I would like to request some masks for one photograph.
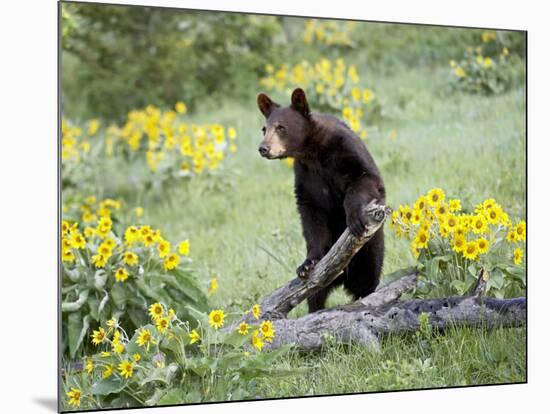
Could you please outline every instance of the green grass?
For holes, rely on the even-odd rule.
[[[358,345],[352,345],[348,347],[333,345],[314,355],[301,355],[295,351],[286,361],[280,361],[281,367],[289,368],[294,366],[303,365],[311,367],[307,374],[275,380],[263,380],[259,385],[266,397],[297,395],[337,394],[353,392],[367,392],[471,385],[521,382],[525,380],[525,331],[521,329],[501,330],[489,333],[485,331],[454,328],[429,340],[412,337],[389,336],[383,339],[379,351],[373,351]]]
[[[218,276],[219,288],[210,305],[230,310],[246,309],[265,295],[294,277],[294,270],[305,257],[305,248],[294,200],[292,169],[282,162],[263,160],[257,153],[263,120],[253,100],[246,104],[228,102],[217,108],[204,110],[196,118],[233,124],[238,130],[239,152],[226,162],[217,180],[201,176],[188,183],[175,183],[162,190],[128,195],[129,203],[141,204],[145,208],[147,221],[162,231],[170,241],[190,237],[194,271],[205,287],[213,275]],[[459,197],[466,208],[492,196],[516,219],[525,215],[525,98],[523,89],[513,90],[501,96],[485,97],[450,93],[446,86],[447,68],[402,71],[389,78],[372,76],[371,82],[387,113],[368,137],[368,148],[379,165],[386,183],[388,205],[394,207],[413,201],[417,196],[435,186],[443,188],[450,197]],[[376,390],[451,386],[526,381],[525,329],[485,330],[454,329],[424,345],[415,338],[389,337],[382,339],[379,351],[373,352],[358,346],[346,348],[337,345],[327,346],[322,352],[307,354],[293,353],[278,364],[289,367],[312,367],[308,374],[290,378],[262,380],[258,385],[260,396],[271,397],[372,391]],[[406,242],[399,240],[386,228],[386,255],[384,267],[386,274],[415,262]],[[339,289],[329,299],[329,306],[349,302],[349,297]],[[307,313],[306,304],[301,304],[289,316],[295,317]],[[396,133],[395,141],[389,137],[392,131]]]

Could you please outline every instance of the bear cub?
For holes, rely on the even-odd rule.
[[[314,266],[328,251],[347,227],[357,237],[365,231],[365,222],[361,209],[374,199],[385,204],[385,189],[381,175],[372,157],[359,137],[343,122],[333,116],[311,112],[304,91],[299,88],[293,91],[290,106],[282,107],[261,92],[257,98],[258,107],[266,119],[263,131],[264,138],[259,148],[260,156],[270,159],[294,158],[295,195],[307,249],[306,259],[297,269],[297,276],[304,279]],[[309,311],[313,312],[324,308],[327,296],[333,288],[342,284],[357,300],[373,292],[378,285],[383,263],[384,251],[384,236],[382,228],[355,255],[343,273],[329,286],[308,299]]]

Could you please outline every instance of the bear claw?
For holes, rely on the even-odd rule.
[[[311,259],[307,259],[296,269],[296,273],[299,278],[304,279],[306,278],[313,269],[318,261],[316,260]]]

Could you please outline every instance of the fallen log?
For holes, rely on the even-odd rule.
[[[267,345],[267,349],[272,349],[289,344],[305,350],[319,349],[329,336],[341,343],[359,342],[370,347],[377,347],[379,336],[384,334],[413,332],[419,329],[419,315],[426,312],[430,325],[437,330],[444,330],[451,327],[464,326],[489,328],[502,327],[515,327],[524,325],[526,318],[526,298],[505,299],[487,298],[475,291],[468,296],[421,300],[422,299],[396,300],[401,294],[413,288],[416,281],[416,274],[405,276],[380,289],[380,296],[375,292],[366,298],[345,306],[320,311],[295,319],[280,319],[272,321],[276,334],[273,342]],[[486,271],[481,273],[480,280],[487,275]]]
[[[483,269],[474,288],[469,295],[443,298],[399,300],[402,294],[416,287],[417,275],[415,271],[380,287],[370,295],[347,305],[315,312],[296,319],[287,319],[288,313],[309,296],[331,283],[347,266],[355,253],[382,227],[391,210],[386,207],[372,203],[366,206],[364,213],[367,221],[366,232],[356,239],[347,228],[330,250],[316,265],[306,280],[296,278],[269,294],[259,302],[261,311],[260,319],[271,319],[276,334],[272,342],[266,344],[266,349],[274,349],[284,345],[291,345],[306,350],[318,349],[329,339],[344,343],[357,342],[372,347],[377,347],[379,336],[384,334],[414,332],[420,327],[419,316],[426,312],[430,325],[437,330],[444,330],[453,326],[465,326],[490,328],[524,326],[526,321],[526,298],[500,299],[485,297],[486,286],[490,275]],[[248,314],[227,329],[234,329],[241,321],[254,322],[252,315]]]

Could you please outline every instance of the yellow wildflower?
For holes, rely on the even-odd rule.
[[[153,321],[155,321],[163,316],[165,311],[163,305],[157,302],[149,306],[149,314],[151,317]]]
[[[118,366],[118,369],[120,373],[123,377],[128,378],[132,377],[134,368],[134,363],[127,360],[123,360]]]
[[[526,222],[523,220],[516,225],[515,230],[517,236],[517,240],[521,241],[525,241],[526,239]]]
[[[451,246],[453,250],[459,253],[461,253],[464,249],[466,245],[466,240],[465,236],[462,236],[457,233],[456,233],[452,240]]]
[[[418,232],[414,241],[417,247],[420,248],[426,248],[428,247],[429,237],[429,233],[422,229],[421,228]]]
[[[119,267],[115,272],[115,280],[118,282],[123,282],[128,279],[129,274],[127,270],[125,268],[121,267]]]
[[[261,338],[258,330],[255,330],[252,337],[251,342],[254,347],[255,348],[260,351],[264,346],[265,344],[262,338]]]
[[[91,374],[94,368],[94,363],[92,359],[90,358],[88,358],[86,364],[86,370],[88,374]]]
[[[480,254],[484,254],[488,252],[489,248],[489,243],[487,239],[483,238],[480,238],[476,240],[476,241],[478,245],[479,252]]]
[[[182,102],[177,102],[175,106],[176,111],[181,114],[185,114],[187,111],[187,106]]]
[[[519,247],[514,250],[513,258],[514,256],[514,262],[517,266],[518,265],[521,263],[523,255],[523,250]]]
[[[201,339],[200,335],[196,329],[193,329],[189,334],[190,340],[190,344],[196,343],[197,342]]]
[[[211,295],[215,293],[218,287],[217,278],[215,277],[213,277],[210,283],[209,289],[208,290],[208,294]]]
[[[463,78],[467,76],[466,73],[462,67],[458,66],[454,69],[454,71],[455,75],[460,78]]]
[[[175,268],[178,264],[180,259],[178,255],[174,253],[170,253],[165,259],[163,265],[164,263],[164,269],[166,270],[170,270]]]
[[[478,244],[474,241],[469,241],[471,242],[467,242],[462,252],[463,256],[468,259],[472,260],[476,260],[478,256],[479,250]]]
[[[113,374],[114,370],[114,369],[113,365],[110,365],[106,366],[102,374],[102,378],[104,379],[108,378]]]
[[[129,251],[125,251],[123,255],[123,262],[128,265],[132,266],[137,265],[138,261],[138,256],[134,253]]]
[[[261,312],[260,306],[259,304],[255,304],[251,309],[252,314],[255,319],[258,320]]]
[[[472,229],[475,234],[478,234],[487,233],[489,229],[488,230],[487,222],[484,216],[480,214],[477,215],[473,217],[472,225]]]
[[[97,346],[98,345],[104,341],[106,337],[105,331],[103,327],[99,327],[99,329],[98,330],[94,330],[91,336],[92,336],[92,343]]]
[[[170,319],[166,317],[162,317],[155,320],[156,328],[160,333],[165,333],[166,331],[169,327],[170,323]]]
[[[224,325],[224,319],[225,315],[223,311],[224,310],[212,310],[209,315],[209,323],[214,329],[218,329]]]
[[[171,249],[171,246],[169,242],[163,239],[159,242],[159,243],[157,247],[159,253],[159,257],[162,258],[163,258],[169,254]]]
[[[432,206],[437,206],[440,202],[444,201],[445,195],[443,191],[439,188],[433,188],[433,189],[429,191],[427,198],[428,204]]]
[[[152,337],[151,333],[148,329],[142,328],[139,333],[136,342],[140,347],[146,347],[147,351],[149,349],[149,345],[152,341]]]
[[[267,320],[263,321],[260,325],[260,330],[262,334],[266,341],[271,342],[274,337],[275,334],[272,322]]]
[[[240,334],[244,335],[248,334],[250,326],[245,322],[241,322],[237,330],[239,333]]]
[[[69,398],[69,402],[68,400],[69,405],[76,406],[80,406],[81,398],[81,390],[73,387],[71,387],[71,391],[66,392],[66,394]]]
[[[178,247],[178,251],[182,256],[186,256],[189,255],[190,249],[190,241],[187,239],[179,243]]]
[[[456,199],[452,199],[450,200],[449,201],[449,210],[452,212],[456,212],[461,210],[461,204],[460,200]]]

